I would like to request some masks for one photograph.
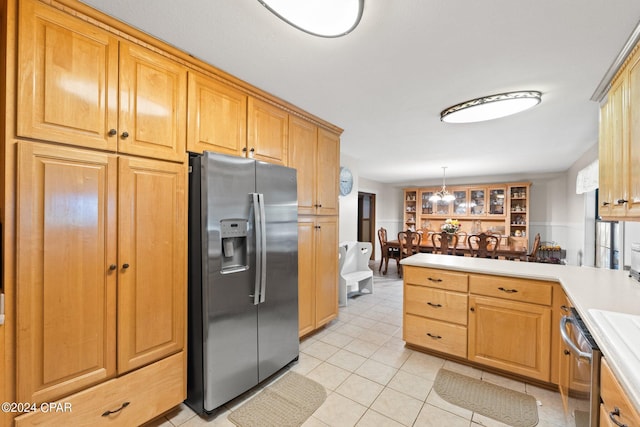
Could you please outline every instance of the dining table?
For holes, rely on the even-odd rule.
[[[526,260],[527,248],[521,247],[515,247],[511,245],[502,244],[498,246],[495,254],[496,258],[510,260]],[[449,247],[446,253],[447,255],[468,256],[472,255],[471,249],[469,247],[466,242],[460,242],[455,246],[455,252],[453,247]],[[419,247],[419,251],[423,253],[434,253],[434,247],[431,241],[425,241],[420,243]],[[396,249],[399,254],[400,244],[398,240],[391,240],[386,242],[386,246],[391,249]],[[383,274],[387,273],[386,265]],[[441,248],[437,248],[437,252],[439,252]]]

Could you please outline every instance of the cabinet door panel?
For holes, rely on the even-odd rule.
[[[627,216],[640,218],[640,53],[636,52],[635,56],[629,65],[629,99],[628,103],[629,113],[629,133],[628,166],[629,170],[625,179],[628,183],[628,191]]]
[[[121,157],[119,167],[119,219],[118,272],[118,372],[122,373],[159,359],[182,349],[184,345],[186,277],[185,267],[186,263],[186,166],[167,162]]]
[[[248,103],[248,140],[247,145],[249,149],[249,156],[258,160],[262,160],[271,163],[287,166],[288,128],[288,116],[287,112],[277,107],[249,96]]]
[[[118,152],[175,161],[183,161],[186,148],[186,95],[187,87],[186,68],[158,54],[138,46],[122,42],[120,49],[120,105],[118,145]]]
[[[187,146],[188,151],[201,153],[205,151],[210,151],[239,156],[243,156],[246,149],[246,131],[247,95],[203,75],[189,71],[188,98],[188,123]]]
[[[316,224],[316,245],[316,326],[320,326],[337,317],[338,311],[338,226],[337,217],[316,217]]]
[[[315,329],[315,270],[315,223],[312,217],[300,218],[298,224],[298,280],[299,328],[299,337],[307,334]]]
[[[108,264],[115,263],[116,243],[116,222],[117,160],[113,155],[47,145],[22,142],[18,144],[17,265],[17,400],[23,402],[50,401],[115,375],[115,320],[116,272],[108,270]]]
[[[338,215],[338,190],[340,167],[340,141],[339,136],[319,128],[318,133],[317,176],[317,203],[322,206],[318,207],[317,214],[324,215]]]
[[[469,295],[469,306],[471,311],[469,315],[469,335],[468,356],[469,360],[544,381],[549,381],[550,371],[551,317],[551,308],[527,303],[506,301],[495,298],[488,298]]]
[[[109,129],[117,127],[118,41],[106,32],[38,2],[25,0],[20,2],[20,14],[18,42],[18,57],[19,65],[18,78],[17,135],[87,147],[116,151],[117,139],[108,135]]]
[[[317,170],[316,166],[317,162],[317,139],[318,131],[316,126],[311,123],[295,117],[291,117],[289,123],[289,134],[290,138],[289,149],[289,166],[297,169],[298,211],[299,214],[316,214],[316,178]]]

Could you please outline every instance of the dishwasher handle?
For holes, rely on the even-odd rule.
[[[577,357],[585,359],[591,363],[592,359],[592,353],[582,351],[571,339],[568,334],[565,326],[569,323],[573,324],[575,327],[579,329],[579,325],[576,323],[574,318],[570,316],[562,316],[560,324],[560,331],[562,339],[569,347],[570,349]]]

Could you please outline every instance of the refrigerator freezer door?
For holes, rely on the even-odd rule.
[[[202,295],[203,301],[203,338],[204,410],[211,411],[257,384],[257,307],[253,303],[255,288],[255,230],[253,226],[252,195],[255,190],[255,169],[253,160],[220,155],[206,152],[202,160],[202,181],[203,263]],[[236,246],[246,244],[247,268],[227,270],[223,269],[224,256],[221,232],[221,225],[230,219],[247,221],[246,237],[228,237],[235,239]]]
[[[256,162],[256,191],[264,195],[263,204],[265,212],[266,247],[266,282],[261,297],[264,301],[258,307],[259,382],[264,380],[298,357],[299,351],[298,326],[298,289],[297,270],[298,260],[297,247],[298,243],[297,230],[297,189],[296,170],[262,162]]]

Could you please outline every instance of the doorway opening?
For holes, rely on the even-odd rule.
[[[375,234],[376,236],[375,227],[376,226],[375,215],[376,195],[372,193],[360,192],[358,194],[358,217],[357,224],[358,222],[357,239],[361,242],[371,242],[373,249],[371,255],[371,260],[375,259]]]

